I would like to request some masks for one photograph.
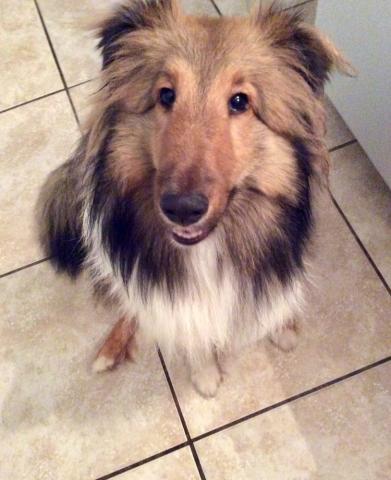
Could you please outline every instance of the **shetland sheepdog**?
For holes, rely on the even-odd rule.
[[[314,197],[322,185],[327,185],[328,153],[324,141],[324,85],[332,68],[348,73],[349,65],[327,38],[301,20],[298,14],[272,8],[256,10],[249,18],[217,18],[185,16],[175,0],[127,0],[99,24],[98,33],[103,60],[100,89],[96,95],[95,104],[74,155],[48,177],[39,200],[40,241],[55,267],[73,277],[85,270],[99,299],[109,300],[119,319],[97,356],[94,367],[98,371],[109,369],[134,353],[135,342],[154,341],[166,357],[185,359],[194,386],[204,396],[214,396],[222,379],[221,359],[266,336],[285,351],[295,347],[298,330],[297,320],[302,302],[314,217]]]

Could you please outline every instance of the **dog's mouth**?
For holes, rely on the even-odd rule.
[[[172,231],[172,236],[174,240],[178,243],[182,245],[190,246],[199,243],[203,240],[206,239],[211,232],[213,228],[203,227],[174,227]]]

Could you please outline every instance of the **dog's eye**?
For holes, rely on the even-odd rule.
[[[162,88],[159,93],[159,100],[161,105],[167,109],[171,108],[173,105],[176,99],[176,95],[175,90],[168,88]]]
[[[229,108],[232,114],[233,113],[240,113],[244,112],[248,109],[249,105],[249,100],[247,95],[243,93],[237,93],[230,98],[229,103]]]

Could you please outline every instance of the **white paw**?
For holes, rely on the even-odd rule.
[[[191,380],[196,390],[203,396],[207,398],[215,397],[219,386],[222,381],[222,377],[221,373],[217,364],[212,364],[207,366],[202,369],[192,372],[191,376]]]
[[[92,370],[96,373],[100,373],[109,370],[113,369],[115,365],[115,358],[111,357],[108,357],[102,354],[99,354],[93,363],[92,368]]]
[[[270,338],[273,344],[274,344],[283,351],[287,352],[291,351],[295,349],[298,343],[298,335],[297,331],[291,328],[284,328],[283,330],[275,332],[269,336]]]

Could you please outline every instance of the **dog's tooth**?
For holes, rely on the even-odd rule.
[[[201,235],[202,234],[202,230],[198,230],[193,232],[188,232],[177,229],[174,229],[174,233],[179,236],[186,239],[193,239]]]

